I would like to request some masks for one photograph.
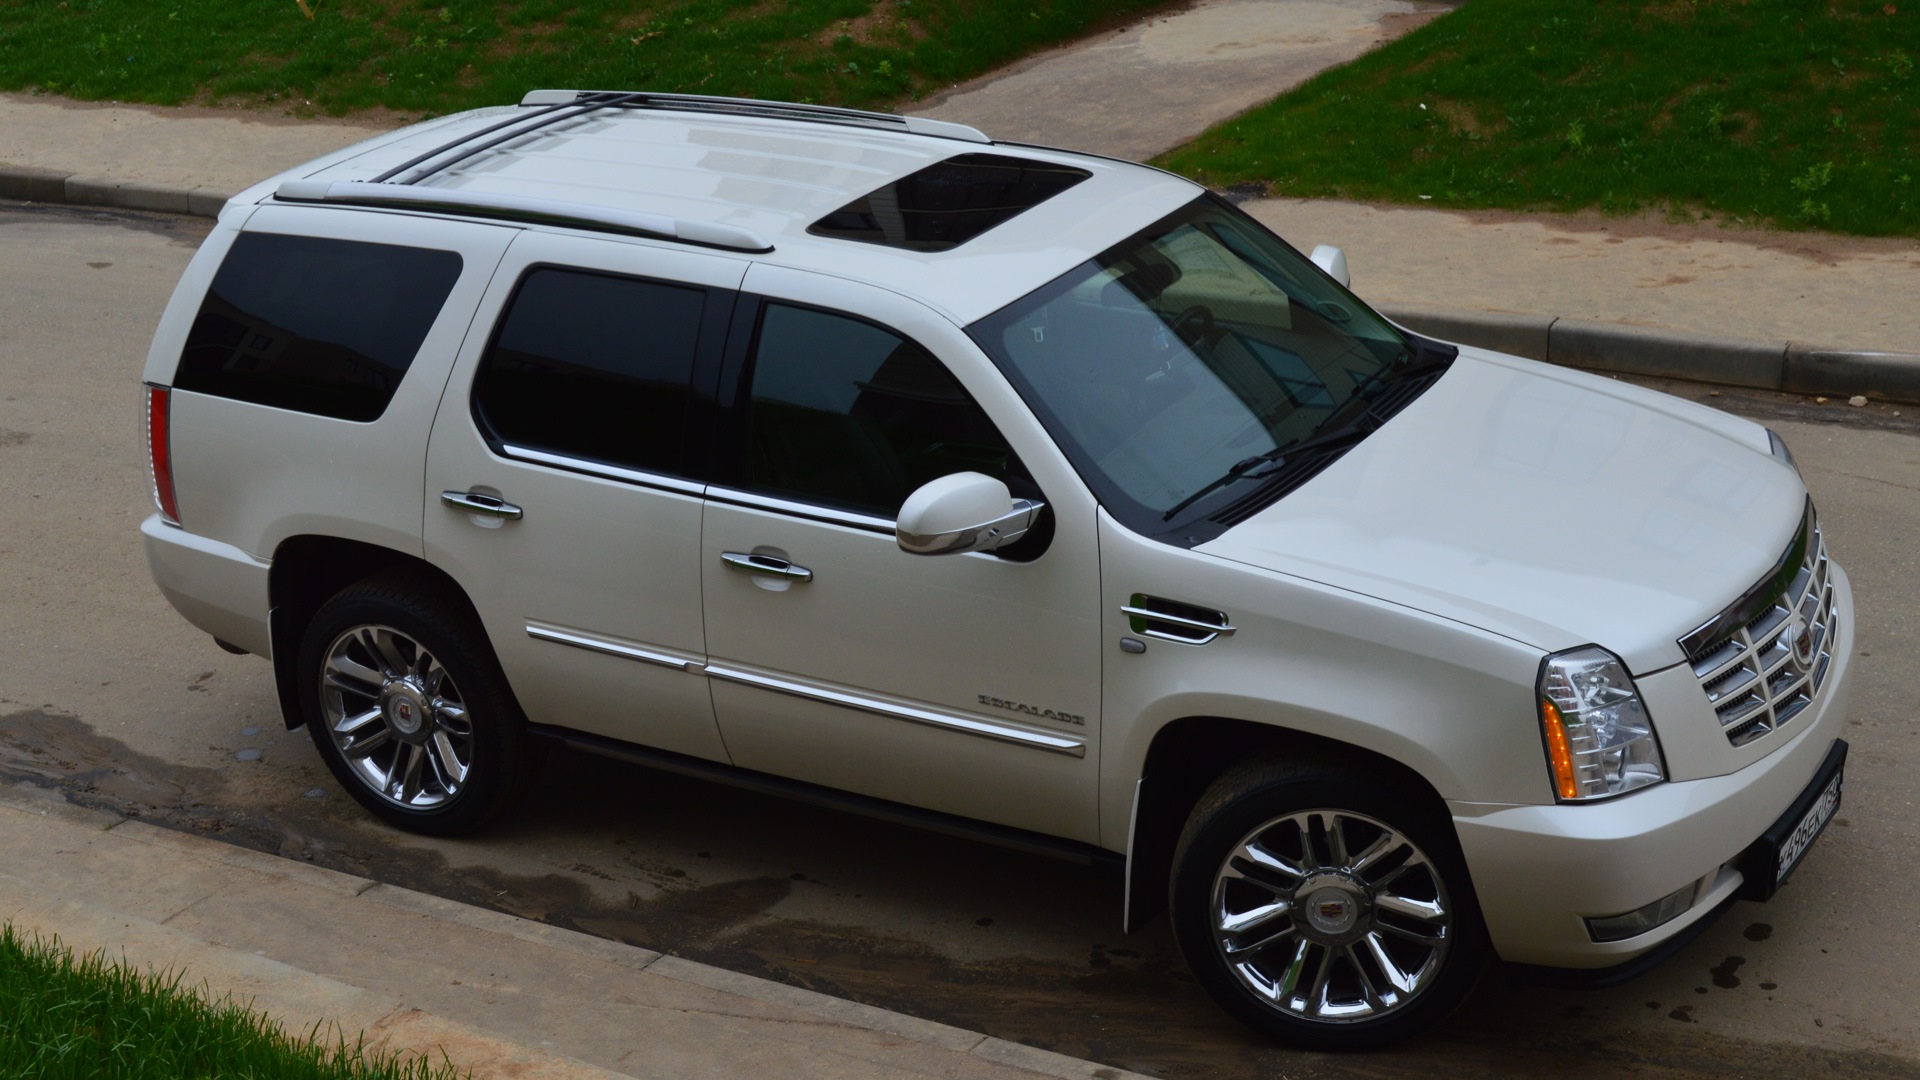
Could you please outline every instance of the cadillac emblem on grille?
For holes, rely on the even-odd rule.
[[[1782,727],[1811,706],[1831,666],[1839,628],[1833,572],[1815,514],[1809,501],[1800,531],[1771,573],[1721,613],[1679,641],[1731,745],[1742,746]]]
[[[1790,618],[1783,636],[1789,645],[1792,663],[1799,672],[1804,673],[1811,669],[1816,655],[1816,645],[1810,624],[1796,612]]]

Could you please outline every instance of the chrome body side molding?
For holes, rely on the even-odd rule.
[[[705,668],[702,663],[577,630],[533,622],[526,625],[527,636],[540,640],[613,656],[699,674]]]
[[[709,677],[811,700],[837,705],[889,718],[923,724],[957,732],[1077,757],[1085,757],[1086,745],[1082,740],[1036,732],[989,722],[962,715],[903,705],[716,665],[708,665],[704,670]]]

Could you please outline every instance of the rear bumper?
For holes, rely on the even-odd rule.
[[[1852,678],[1852,618],[1842,623],[1829,676],[1807,724],[1776,750],[1736,773],[1657,785],[1608,802],[1591,805],[1519,806],[1453,805],[1454,821],[1492,941],[1502,959],[1516,964],[1562,969],[1620,969],[1630,975],[1643,968],[1635,959],[1675,949],[1735,898],[1766,891],[1746,879],[1755,868],[1749,849],[1801,799],[1843,733]],[[1645,934],[1619,941],[1595,942],[1584,919],[1628,913],[1690,886],[1694,889],[1691,906],[1679,917]],[[1842,576],[1839,599],[1851,614],[1851,599]],[[1610,970],[1590,970],[1590,974],[1609,982]]]
[[[262,657],[272,655],[268,626],[270,565],[233,546],[201,537],[168,523],[156,513],[142,522],[141,531],[150,571],[162,594],[188,622],[209,634]]]

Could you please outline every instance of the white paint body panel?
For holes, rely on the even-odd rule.
[[[391,218],[351,217],[323,210],[276,206],[260,208],[247,220],[246,230],[408,245],[458,252],[463,260],[460,276],[386,409],[376,420],[362,423],[180,391],[171,394],[171,440],[174,477],[182,524],[193,532],[268,561],[288,537],[310,534],[340,537],[420,555],[421,471],[425,450],[423,435],[431,425],[456,352],[467,333],[474,307],[516,230],[394,214]],[[171,303],[161,326],[175,364],[199,302]],[[171,384],[173,371],[167,366],[153,382]],[[223,254],[233,238],[223,230],[218,236]],[[201,267],[197,258],[188,275],[197,278]]]
[[[891,292],[780,268],[755,266],[745,285],[761,295],[834,308],[874,320],[912,338],[945,363],[1027,463],[1054,510],[1057,532],[1049,550],[1034,563],[1012,563],[985,554],[918,556],[901,551],[890,531],[869,531],[710,500],[707,505],[700,566],[706,583],[708,643],[713,662],[818,687],[1074,739],[1085,746],[1079,757],[720,681],[713,683],[715,708],[736,765],[1091,843],[1099,837],[1095,795],[1100,765],[1098,557],[1093,504],[1017,398],[968,338],[938,314]],[[813,581],[776,587],[721,563],[721,553],[772,549],[813,572]],[[1049,720],[981,704],[982,695],[1084,718],[1084,724]]]
[[[468,339],[436,419],[425,463],[425,556],[459,582],[473,601],[529,719],[714,760],[728,760],[713,719],[706,680],[685,670],[533,638],[527,628],[536,624],[697,665],[706,659],[697,546],[702,505],[697,493],[687,494],[500,456],[482,438],[474,418],[470,389],[493,328],[523,274],[534,265],[562,265],[730,289],[739,284],[745,263],[705,253],[569,236],[530,234],[516,240],[480,307],[477,332]],[[503,523],[444,506],[438,499],[442,491],[481,491],[522,507],[523,519]]]
[[[1781,816],[1812,780],[1835,740],[1844,734],[1853,672],[1852,595],[1847,577],[1835,566],[1836,607],[1845,613],[1822,694],[1790,729],[1767,738],[1767,751],[1737,772],[1654,785],[1614,800],[1583,806],[1501,806],[1452,802],[1455,825],[1495,947],[1505,960],[1556,967],[1597,968],[1626,961],[1685,931],[1712,910],[1722,895],[1701,895],[1688,913],[1651,932],[1618,942],[1594,943],[1581,918],[1617,915],[1653,902],[1691,883],[1714,877]],[[1710,716],[1704,722],[1724,746],[1717,724]]]
[[[236,547],[211,540],[172,525],[155,512],[141,524],[143,544],[152,577],[170,603],[195,627],[259,656],[271,657],[271,646],[267,620],[269,563],[253,557]]]
[[[1305,732],[1393,758],[1422,777],[1448,805],[1497,946],[1508,959],[1585,968],[1623,961],[1680,932],[1735,883],[1718,872],[1797,796],[1844,724],[1853,610],[1845,575],[1834,568],[1840,628],[1826,690],[1782,731],[1732,749],[1675,642],[1762,578],[1793,537],[1807,495],[1757,425],[1630,386],[1469,348],[1426,394],[1301,489],[1193,550],[1147,540],[1108,518],[1026,405],[962,329],[1201,194],[1190,183],[1144,167],[1055,151],[761,118],[646,112],[584,120],[501,146],[427,181],[456,190],[578,202],[752,228],[775,249],[752,257],[547,226],[489,224],[438,214],[274,202],[282,179],[364,180],[514,109],[468,113],[380,137],[275,177],[236,197],[182,279],[156,333],[144,378],[168,386],[202,297],[240,227],[459,250],[463,274],[385,414],[366,425],[183,392],[172,394],[174,476],[185,529],[150,519],[142,528],[155,582],[197,627],[265,654],[269,562],[281,541],[304,532],[361,541],[427,560],[465,589],[532,720],[1124,851],[1153,738],[1179,719],[1214,716]],[[515,282],[534,263],[555,263],[757,293],[864,316],[915,340],[941,359],[999,428],[1040,485],[1057,528],[1049,551],[1024,565],[981,554],[925,557],[902,553],[881,520],[829,522],[685,480],[595,474],[497,453],[478,432],[469,402],[474,373]],[[1670,781],[1597,805],[1555,805],[1535,714],[1534,679],[1546,653],[1592,642],[1619,653],[1636,676],[1661,742]],[[811,222],[893,178],[969,151],[1017,154],[1088,170],[1090,179],[955,250],[926,254],[809,235]],[[1124,607],[1137,592],[1223,612],[1236,629],[1198,647],[1157,639],[1129,654]],[[1634,909],[1696,879],[1704,884],[1695,911],[1641,939],[1595,946],[1580,919]],[[720,554],[760,548],[812,570],[811,582],[771,582],[724,566]],[[505,523],[441,506],[440,491],[477,491],[518,504],[525,516]]]
[[[1420,399],[1306,485],[1200,549],[1210,554],[1305,577],[1490,630],[1551,652],[1595,642],[1619,655],[1636,675],[1656,671],[1684,659],[1677,642],[1771,570],[1799,527],[1806,494],[1793,469],[1769,457],[1764,429],[1738,421],[1758,433],[1758,447],[1730,435],[1715,413],[1697,417],[1651,408],[1544,366],[1466,350],[1450,371]]]
[[[591,205],[743,227],[770,239],[775,249],[757,261],[873,284],[911,294],[963,326],[988,314],[1200,195],[1203,189],[1184,179],[1128,163],[1043,148],[998,146],[899,132],[738,116],[645,111],[596,114],[556,125],[427,178],[429,186]],[[1018,225],[990,231],[949,252],[921,253],[810,235],[806,229],[818,219],[895,178],[962,153],[1004,153],[1088,170],[1091,178],[1019,216]],[[235,203],[269,202],[281,182],[294,179],[364,181],[467,132],[499,122],[513,109],[482,109],[391,133],[277,175],[236,196]]]

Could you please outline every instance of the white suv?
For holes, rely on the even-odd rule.
[[[1490,957],[1561,981],[1616,981],[1676,950],[1735,899],[1770,896],[1839,804],[1852,599],[1786,448],[1762,426],[1644,390],[1408,333],[1355,299],[1335,248],[1307,258],[1199,186],[1138,164],[989,139],[960,125],[814,107],[634,93],[547,92],[376,138],[263,183],[230,201],[172,298],[145,368],[157,513],[142,525],[154,579],[184,616],[230,649],[271,657],[288,725],[304,725],[340,782],[374,814],[423,833],[468,831],[509,805],[551,741],[1125,868],[1127,923],[1168,910],[1199,981],[1242,1020],[1304,1047],[1373,1045],[1429,1026],[1463,999]]]

